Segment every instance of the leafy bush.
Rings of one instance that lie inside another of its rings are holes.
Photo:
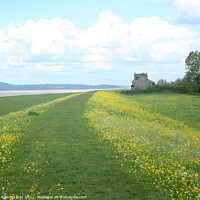
[[[27,115],[29,116],[38,115],[40,114],[34,111],[29,111]]]
[[[130,94],[137,94],[148,93],[163,92],[168,92],[183,93],[187,93],[186,88],[184,86],[180,86],[164,85],[155,85],[153,86],[148,88],[144,90],[123,90],[117,91],[120,93],[129,95]]]

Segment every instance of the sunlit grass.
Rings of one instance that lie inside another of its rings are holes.
[[[200,100],[199,96],[182,94],[173,93],[169,93],[165,92],[167,93],[155,93],[147,94],[131,95],[127,95],[125,96],[129,98],[138,101],[143,104],[148,105],[150,106],[152,111],[154,112],[158,112],[173,119],[184,122],[186,124],[191,127],[195,128],[200,129]]]
[[[129,163],[129,173],[134,173],[138,175],[138,179],[145,176],[152,180],[152,184],[161,191],[168,193],[171,198],[186,199],[195,199],[200,197],[199,185],[200,155],[200,151],[199,147],[200,143],[200,132],[195,128],[190,127],[183,122],[158,113],[148,105],[141,104],[133,99],[129,99],[122,95],[111,92],[100,91],[100,92],[95,93],[88,104],[88,111],[85,116],[90,120],[90,125],[95,128],[101,140],[105,140],[110,142],[115,150]],[[169,101],[170,105],[176,110],[178,106],[178,97],[173,101]],[[191,96],[185,96],[186,100]],[[189,105],[192,106],[191,100]],[[166,110],[169,105],[166,105]]]
[[[29,95],[12,96],[6,97],[0,97],[0,115],[5,115],[10,113],[11,112],[17,112],[17,111],[25,109],[32,106],[37,105],[51,101],[52,101],[59,98],[67,96],[73,94],[71,93],[63,93],[61,94],[47,94]]]
[[[108,190],[117,192],[123,196],[126,192],[122,194],[124,186],[130,188],[126,197],[147,197],[150,193],[144,193],[143,182],[148,179],[156,190],[161,193],[168,194],[171,199],[195,199],[200,198],[199,184],[200,158],[199,150],[200,132],[198,128],[198,114],[196,110],[199,106],[197,97],[185,95],[172,95],[150,94],[144,98],[138,96],[127,96],[108,91],[100,91],[95,94],[76,99],[69,104],[64,101],[79,94],[72,95],[5,115],[0,117],[0,165],[1,169],[0,178],[0,191],[1,195],[24,194],[46,194],[50,195],[63,194],[67,190],[77,195],[79,191],[83,194],[95,195],[99,198],[111,199],[115,197],[114,193],[108,197]],[[97,132],[99,139],[110,143],[106,146],[99,146],[106,143],[95,143],[96,139],[88,130],[86,122],[82,118],[82,114],[86,101],[90,96],[91,98],[87,104],[87,110],[84,116],[88,119],[91,128]],[[109,155],[106,159],[107,154],[100,149],[109,148],[110,144],[117,155],[118,162],[114,161],[109,151]],[[188,114],[196,113],[196,116],[190,118],[180,117],[183,107]],[[110,180],[109,184],[104,187],[99,180]],[[123,172],[116,166],[124,167],[127,174],[123,173],[123,177],[118,176]],[[138,194],[131,189],[133,184],[137,185]],[[104,169],[100,169],[104,159],[107,163]],[[82,159],[81,168],[76,164]],[[152,199],[156,199],[156,194],[154,190]],[[49,113],[46,117],[42,117],[44,112]],[[56,109],[57,102],[63,102]],[[120,183],[110,188],[116,181]],[[87,170],[83,169],[87,163]],[[24,144],[25,133],[27,135]],[[15,151],[18,144],[18,152]],[[32,126],[33,122],[38,122]],[[68,178],[66,182],[65,174]]]
[[[45,103],[27,108],[28,109],[21,110],[17,112],[12,112],[7,115],[1,116],[0,119],[0,167],[1,171],[0,176],[0,180],[3,180],[7,177],[4,177],[4,171],[6,170],[13,164],[12,161],[14,153],[16,150],[16,146],[15,144],[20,141],[26,129],[27,129],[31,122],[36,116],[29,115],[30,112],[35,112],[33,113],[41,114],[45,112],[48,108],[56,103],[60,102],[78,95],[80,95],[80,93],[76,94],[74,94],[64,97]],[[0,192],[4,190],[4,188],[0,188]]]
[[[11,162],[6,162],[6,167],[1,170],[3,177],[0,182],[0,196],[10,199],[13,197],[20,196],[24,199],[39,199],[45,196],[50,199],[74,199],[79,196],[85,196],[85,199],[113,200],[130,199],[136,200],[140,199],[144,200],[155,199],[159,199],[164,200],[165,198],[156,192],[158,190],[147,187],[148,179],[141,179],[138,183],[137,177],[132,174],[127,173],[127,169],[123,167],[124,162],[116,158],[119,155],[113,150],[105,142],[99,141],[97,136],[88,125],[88,119],[84,118],[85,109],[85,105],[94,92],[89,92],[66,100],[58,103],[51,107],[48,107],[48,111],[42,114],[34,115],[28,118],[34,119],[29,126],[25,125],[26,131],[23,131],[23,137],[21,137],[18,143],[14,145],[12,149],[16,147],[16,151],[12,153],[13,157]],[[63,196],[63,198],[56,198],[59,196]],[[73,198],[68,197],[73,195]]]

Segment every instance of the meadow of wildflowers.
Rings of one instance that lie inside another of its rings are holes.
[[[138,180],[142,176],[148,177],[152,181],[152,185],[162,191],[169,195],[169,198],[174,199],[200,199],[200,185],[199,181],[200,169],[200,130],[190,127],[181,121],[171,118],[156,112],[148,105],[139,102],[117,93],[109,91],[97,91],[89,101],[87,107],[87,111],[85,115],[89,120],[90,126],[94,128],[99,136],[100,140],[108,141],[112,146],[126,161],[128,165],[128,173],[134,173],[138,176]]]
[[[65,97],[59,98],[55,100],[45,103],[27,108],[28,109],[21,110],[17,112],[12,112],[6,115],[0,116],[0,182],[6,179],[6,177],[4,177],[4,171],[8,169],[12,164],[12,160],[14,155],[14,153],[16,150],[16,143],[20,141],[25,133],[28,126],[34,118],[34,117],[29,115],[28,113],[33,112],[40,114],[41,114],[47,110],[48,108],[56,103],[63,101],[81,94],[83,93],[77,93]],[[4,189],[0,188],[0,191]]]
[[[199,130],[200,128],[200,120],[199,122],[200,116],[200,111],[199,113],[200,107],[200,100],[199,96],[194,95],[190,95],[173,93],[162,93],[162,95],[158,93],[152,93],[150,94],[129,95],[127,97],[134,100],[138,101],[143,104],[150,105],[153,112],[158,112],[171,118],[183,122],[189,126],[195,128]]]

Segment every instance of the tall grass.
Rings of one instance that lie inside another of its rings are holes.
[[[126,160],[129,167],[129,173],[134,173],[138,176],[138,180],[142,177],[148,177],[152,182],[152,184],[162,192],[168,193],[170,198],[181,199],[195,199],[200,198],[199,182],[200,158],[200,151],[199,147],[200,143],[200,132],[197,130],[186,125],[182,122],[152,111],[150,106],[142,104],[136,101],[127,98],[113,92],[100,91],[94,94],[88,104],[88,110],[85,116],[89,119],[91,127],[95,128],[100,140],[104,140],[110,142],[115,150]]]

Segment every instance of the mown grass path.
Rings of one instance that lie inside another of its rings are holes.
[[[24,197],[31,195],[36,198],[39,196],[67,196],[76,195],[87,196],[87,199],[117,200],[140,199],[159,199],[158,195],[155,190],[151,189],[144,190],[144,186],[148,184],[143,180],[138,181],[134,175],[126,173],[126,169],[121,166],[123,164],[120,159],[116,159],[116,155],[109,145],[98,140],[97,136],[92,132],[88,126],[87,119],[83,117],[86,103],[93,93],[91,92],[64,101],[57,104],[47,112],[42,115],[32,117],[36,118],[27,131],[22,141],[18,145],[15,157],[12,161],[13,163],[9,169],[5,172],[7,178],[1,182],[2,192],[7,195],[18,195]]]
[[[9,113],[10,112],[15,112],[25,108],[29,107],[43,103],[45,103],[59,98],[67,96],[73,94],[71,93],[62,93],[60,94],[47,94],[29,95],[12,96],[8,97],[0,97],[0,115],[5,115]]]

